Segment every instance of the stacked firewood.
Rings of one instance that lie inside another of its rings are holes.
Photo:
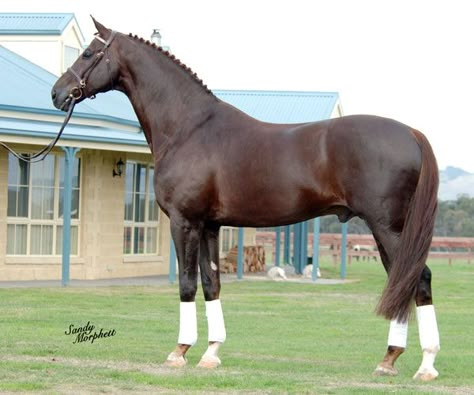
[[[243,248],[243,269],[244,273],[247,272],[255,273],[258,272],[265,272],[265,251],[263,246],[247,246]],[[227,254],[227,257],[221,262],[220,269],[222,273],[235,273],[237,270],[237,258],[238,254],[237,247],[233,247]]]

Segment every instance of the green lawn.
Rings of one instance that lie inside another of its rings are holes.
[[[372,371],[385,352],[388,323],[372,313],[386,281],[381,264],[356,262],[348,267],[348,277],[360,282],[339,285],[320,285],[277,282],[245,281],[223,284],[222,299],[227,328],[227,341],[219,353],[224,364],[216,371],[204,371],[195,367],[206,348],[207,332],[202,296],[198,300],[198,318],[200,339],[188,354],[189,366],[181,370],[163,368],[161,364],[174,347],[178,329],[178,286],[30,289],[0,289],[1,304],[0,325],[0,393],[142,393],[179,394],[183,393],[354,394],[389,393],[412,394],[474,394],[474,316],[472,306],[474,299],[474,266],[459,262],[450,267],[446,262],[437,261],[430,265],[434,274],[433,285],[441,338],[441,348],[436,364],[441,376],[432,383],[416,383],[411,379],[421,361],[416,322],[410,325],[408,349],[398,362],[400,375],[394,378],[372,377]],[[99,330],[115,330],[115,335],[89,342],[75,342],[76,336],[64,333],[89,323]],[[337,273],[331,264],[322,264],[323,275],[337,277]]]

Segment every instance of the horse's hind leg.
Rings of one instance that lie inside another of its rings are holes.
[[[437,354],[440,348],[439,334],[438,329],[435,311],[432,303],[431,282],[431,270],[426,266],[422,273],[416,297],[416,301],[417,309],[416,309],[419,333],[420,344],[423,352],[423,359],[421,365],[413,378],[425,381],[433,380],[438,376],[438,372],[434,367],[434,362]]]
[[[209,343],[208,348],[202,357],[198,365],[199,367],[210,368],[215,368],[221,364],[218,354],[219,347],[226,340],[226,333],[223,315],[220,298],[219,300],[220,290],[219,255],[219,228],[216,226],[207,226],[204,230],[201,242],[199,263],[200,265],[201,278],[205,300],[207,321],[208,321],[208,339]]]
[[[171,218],[171,229],[176,248],[179,267],[180,309],[180,322],[178,340],[175,350],[170,354],[165,362],[166,366],[181,367],[187,364],[185,355],[189,348],[197,342],[197,320],[195,298],[197,290],[198,263],[199,247],[202,231],[202,225],[198,224],[192,224],[183,219]]]
[[[377,366],[374,372],[374,375],[381,376],[393,376],[398,375],[398,371],[395,367],[395,363],[398,358],[405,350],[407,341],[408,327],[408,322],[400,323],[393,319],[390,323],[388,339],[388,345],[386,353],[382,361]],[[397,238],[395,233],[387,232],[382,233],[375,231],[374,235],[385,270],[388,272],[394,255],[395,247],[396,249]]]
[[[423,359],[420,367],[413,378],[425,381],[431,380],[437,377],[438,373],[434,367],[434,362],[436,355],[439,350],[439,335],[434,307],[432,303],[431,282],[431,270],[426,266],[422,272],[416,296],[417,314],[420,342],[423,353]],[[398,372],[394,365],[399,356],[404,352],[407,344],[408,322],[397,322],[397,319],[390,322],[387,351],[382,361],[377,367],[374,372],[375,375],[396,375]],[[397,247],[397,238],[395,233],[375,231],[374,234],[379,250],[382,261],[387,272],[388,272]]]

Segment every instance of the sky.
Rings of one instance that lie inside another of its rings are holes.
[[[73,12],[88,43],[95,31],[90,15],[109,28],[125,33],[133,33],[148,39],[155,28],[160,29],[163,45],[169,46],[174,54],[196,72],[211,89],[232,89],[326,91],[339,93],[344,114],[371,114],[393,118],[423,132],[431,142],[441,168],[455,166],[474,173],[474,113],[473,109],[474,81],[474,24],[472,20],[472,2],[467,0],[201,0],[40,0],[15,0],[1,3],[0,12]]]

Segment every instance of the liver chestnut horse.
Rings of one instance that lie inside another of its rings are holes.
[[[425,136],[418,131],[393,120],[372,116],[351,116],[304,124],[271,124],[258,121],[215,97],[190,70],[171,54],[143,39],[110,30],[94,20],[98,32],[89,46],[53,87],[52,96],[55,106],[63,110],[98,93],[116,89],[127,95],[133,106],[153,155],[155,168],[154,185],[157,203],[170,219],[172,236],[176,246],[179,267],[180,321],[177,345],[164,364],[181,367],[186,364],[185,354],[197,340],[197,324],[195,299],[199,266],[206,307],[209,345],[199,364],[202,368],[219,366],[218,349],[227,336],[219,296],[220,288],[218,244],[219,230],[222,225],[255,227],[285,225],[328,214],[336,214],[343,223],[355,215],[365,220],[374,235],[388,279],[387,284],[377,308],[377,313],[390,320],[387,352],[375,370],[376,375],[397,375],[394,363],[406,347],[408,320],[415,302],[423,357],[422,363],[414,378],[432,380],[438,375],[433,363],[439,348],[439,336],[431,291],[431,273],[425,263],[431,242],[437,205],[438,169],[433,152]]]

